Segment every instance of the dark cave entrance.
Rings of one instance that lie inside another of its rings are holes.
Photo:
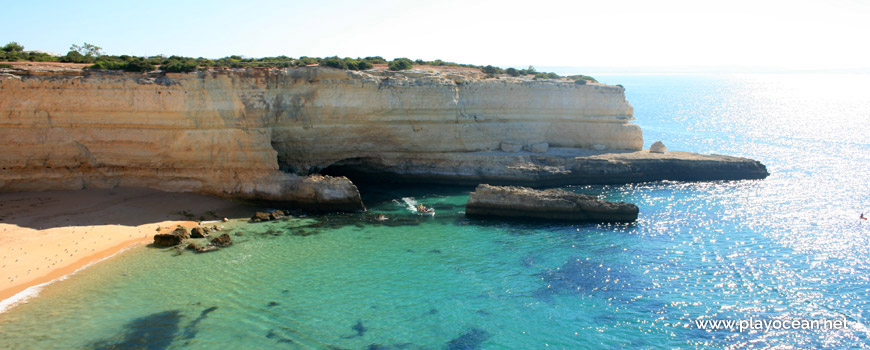
[[[354,157],[356,158],[349,158],[336,162],[329,166],[318,171],[321,175],[336,176],[343,176],[348,178],[355,184],[374,184],[395,183],[400,182],[399,175],[385,171],[373,165],[372,159],[368,158]]]

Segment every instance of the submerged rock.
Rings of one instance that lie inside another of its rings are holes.
[[[177,338],[178,334],[181,329],[180,324],[183,316],[180,310],[170,310],[151,314],[135,319],[123,325],[123,333],[100,340],[86,347],[90,349],[165,349],[169,348]],[[190,332],[184,332],[191,335],[191,339],[195,334],[195,329],[190,329]]]
[[[449,350],[470,350],[479,349],[482,343],[491,337],[491,334],[485,330],[477,328],[472,328],[472,329],[458,337],[448,342],[446,348]]]
[[[198,247],[197,246],[196,252],[198,253],[202,253],[215,251],[219,250],[219,248],[215,246],[211,245],[206,245],[208,246]]]
[[[357,337],[363,337],[368,330],[363,324],[361,320],[358,320],[355,325],[350,328],[356,333],[356,334],[348,336],[344,336],[341,338],[348,339],[349,339]]]
[[[626,295],[632,295],[649,287],[648,283],[641,277],[631,272],[630,268],[626,265],[612,264],[596,261],[591,261],[581,257],[572,257],[559,267],[547,270],[540,274],[543,283],[542,287],[533,293],[537,298],[547,301],[551,299],[553,294],[572,294],[603,293],[614,301],[624,301]]]
[[[466,214],[470,216],[494,216],[583,221],[624,222],[632,222],[637,219],[638,207],[630,203],[619,203],[601,200],[593,196],[580,194],[558,189],[544,190],[536,190],[524,187],[504,186],[492,186],[484,184],[479,186],[471,194],[466,206]]]
[[[175,246],[181,243],[185,239],[190,238],[190,234],[185,227],[178,226],[176,229],[169,233],[159,234],[155,234],[153,244],[156,246]]]
[[[219,248],[215,246],[211,245],[208,245],[200,247],[193,243],[189,243],[186,248],[192,250],[193,250],[198,253],[202,253],[215,251],[219,250]]]

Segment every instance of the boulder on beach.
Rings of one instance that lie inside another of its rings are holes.
[[[593,196],[575,193],[560,189],[542,190],[536,190],[526,187],[504,186],[492,186],[482,183],[471,194],[466,207],[466,214],[470,216],[496,216],[516,218],[530,218],[578,221],[617,222],[631,222],[636,221],[639,209],[636,205],[629,203],[605,201]]]
[[[179,225],[176,229],[169,233],[157,234],[154,237],[153,245],[158,246],[174,246],[179,244],[185,239],[189,238],[190,234],[187,229]]]

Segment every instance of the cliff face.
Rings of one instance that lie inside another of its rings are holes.
[[[454,155],[495,150],[505,144],[519,147],[545,143],[553,147],[593,147],[637,151],[643,143],[640,128],[630,123],[633,112],[620,87],[551,81],[481,80],[460,75],[378,72],[354,72],[316,67],[284,70],[225,70],[183,74],[152,75],[100,72],[65,72],[61,74],[26,72],[0,75],[0,159],[0,191],[71,189],[90,187],[140,186],[172,191],[188,191],[242,198],[314,204],[322,208],[361,208],[356,187],[345,178],[305,176],[339,162],[378,158],[389,152],[396,159],[434,158],[435,164]]]

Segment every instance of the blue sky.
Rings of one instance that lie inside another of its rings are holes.
[[[661,71],[869,69],[870,59],[866,35],[870,33],[870,1],[852,0],[802,1],[757,0],[707,1],[666,0],[652,1],[629,0],[611,1],[474,1],[470,0],[416,1],[373,0],[365,1],[169,1],[157,0],[132,3],[117,1],[17,1],[4,4],[4,20],[0,22],[0,42],[18,41],[27,48],[63,53],[74,43],[88,42],[102,47],[109,54],[156,55],[160,54],[215,58],[236,54],[252,57],[273,56],[363,56],[406,57],[504,66],[555,66],[596,67],[600,70]]]

